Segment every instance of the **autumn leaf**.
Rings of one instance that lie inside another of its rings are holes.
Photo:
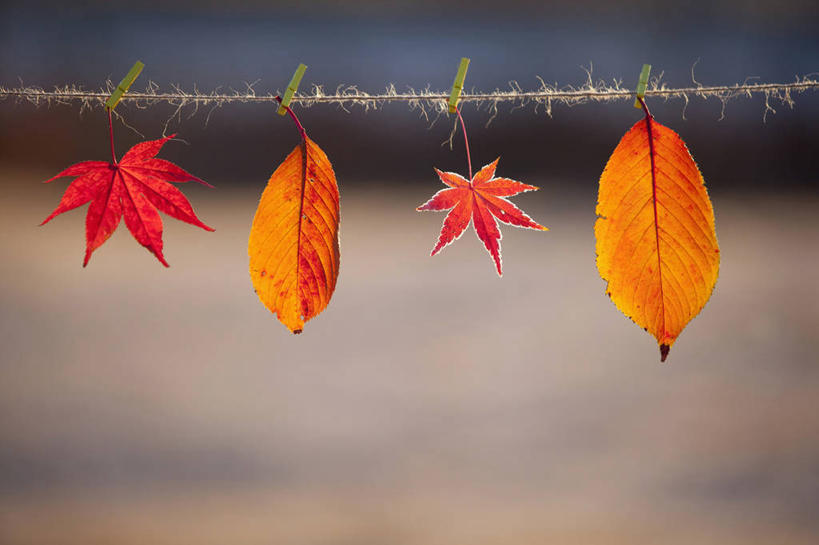
[[[478,237],[483,243],[495,263],[498,275],[502,276],[502,265],[500,242],[502,237],[496,220],[519,227],[546,231],[547,228],[535,222],[506,198],[527,191],[537,190],[537,187],[505,178],[495,178],[495,172],[499,158],[492,163],[484,166],[470,181],[455,173],[436,171],[442,182],[449,187],[438,192],[429,201],[416,209],[420,211],[438,211],[451,210],[444,220],[442,229],[436,244],[431,252],[433,256],[445,247],[459,238],[467,228],[471,222]]]
[[[607,281],[607,293],[622,312],[653,335],[659,343],[662,362],[666,359],[670,348],[687,323],[700,312],[710,297],[718,276],[719,254],[712,206],[699,170],[682,139],[672,130],[656,122],[646,109],[646,117],[638,122],[625,134],[611,156],[600,179],[595,231],[598,269],[603,279]]]
[[[139,143],[132,147],[119,162],[88,161],[75,164],[45,182],[50,182],[60,177],[77,176],[67,188],[58,206],[40,225],[46,224],[58,215],[91,202],[86,217],[86,250],[83,266],[87,265],[93,251],[103,244],[116,229],[123,216],[126,225],[136,240],[154,254],[165,267],[169,266],[163,255],[162,222],[158,210],[177,219],[210,231],[214,231],[197,218],[191,205],[182,192],[167,181],[178,183],[192,181],[213,187],[170,162],[155,157],[166,142],[176,135],[171,135],[161,139]]]
[[[328,304],[335,288],[339,270],[339,191],[331,163],[326,155],[317,144],[305,136],[303,142],[296,147],[272,175],[263,193],[252,224],[249,240],[250,273],[255,290],[260,299],[270,311],[278,315],[278,319],[294,333],[301,333],[305,322],[319,314]]]

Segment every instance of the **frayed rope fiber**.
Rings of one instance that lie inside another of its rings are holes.
[[[488,93],[464,92],[459,101],[486,107],[496,115],[498,104],[505,103],[521,106],[529,104],[542,105],[550,116],[553,104],[574,105],[592,102],[607,102],[633,99],[636,93],[616,81],[610,85],[603,82],[594,83],[590,76],[586,83],[579,87],[550,85],[539,78],[540,87],[533,91],[523,91],[515,82],[511,83],[509,90],[496,90]],[[681,99],[688,103],[689,97],[716,98],[725,104],[733,98],[761,95],[765,97],[765,114],[776,111],[771,107],[771,101],[793,106],[792,95],[819,88],[819,80],[805,76],[791,83],[749,83],[715,86],[698,85],[681,88],[669,88],[657,78],[651,82],[645,96],[666,99]],[[296,94],[291,103],[307,107],[319,104],[334,104],[344,108],[357,106],[366,109],[377,108],[387,103],[406,102],[413,108],[419,108],[425,116],[429,113],[443,113],[447,107],[448,93],[410,90],[399,92],[391,85],[381,94],[372,94],[361,91],[356,86],[341,86],[332,94],[326,94],[320,86],[314,86],[311,94]],[[187,92],[175,86],[171,92],[160,92],[156,83],[149,83],[147,89],[141,92],[129,92],[122,97],[123,102],[134,103],[140,108],[164,102],[180,108],[186,106],[220,106],[230,103],[276,103],[275,94],[257,94],[250,83],[244,91],[202,93],[197,90]],[[88,91],[72,85],[57,87],[50,91],[35,87],[0,88],[0,100],[6,99],[27,101],[37,105],[43,104],[79,102],[87,108],[104,103],[115,86],[108,81],[106,90]]]

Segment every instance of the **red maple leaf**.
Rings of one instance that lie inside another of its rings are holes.
[[[83,266],[87,265],[93,251],[103,244],[116,229],[122,217],[136,240],[154,254],[163,265],[169,266],[162,254],[162,222],[158,210],[170,216],[209,231],[214,231],[197,218],[191,205],[182,192],[167,181],[180,182],[195,181],[209,187],[214,187],[170,162],[155,157],[166,142],[176,135],[171,135],[161,139],[139,143],[132,147],[119,162],[87,161],[73,165],[44,183],[50,182],[60,177],[73,176],[77,177],[67,188],[58,206],[40,225],[45,224],[58,215],[91,202],[86,217],[86,250]]]
[[[541,230],[549,230],[535,222],[521,210],[504,198],[539,188],[506,178],[494,178],[495,172],[499,159],[485,166],[469,181],[456,173],[436,171],[442,182],[449,187],[438,192],[429,201],[416,209],[420,211],[436,211],[451,210],[444,220],[439,238],[431,253],[433,256],[446,246],[459,238],[472,221],[476,233],[495,262],[498,274],[502,277],[500,241],[502,236],[498,228],[496,218],[505,223],[519,227]]]

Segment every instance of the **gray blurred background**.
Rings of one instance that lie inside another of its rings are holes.
[[[476,167],[501,156],[499,173],[542,187],[514,201],[551,230],[546,233],[503,228],[504,279],[496,278],[490,259],[472,234],[429,259],[443,216],[413,209],[441,187],[431,167],[465,172],[463,147],[443,147],[452,119],[431,124],[402,103],[367,113],[324,105],[298,111],[301,121],[332,160],[342,191],[342,268],[334,301],[295,338],[255,298],[247,273],[246,241],[258,197],[272,170],[298,142],[291,123],[263,105],[230,105],[168,122],[186,143],[170,142],[160,154],[217,186],[212,190],[190,184],[184,188],[202,220],[217,229],[211,234],[172,220],[165,221],[167,270],[130,238],[123,225],[82,270],[84,207],[37,228],[56,205],[69,180],[39,184],[74,161],[109,158],[104,112],[0,101],[0,543],[210,543],[363,544],[542,543],[816,543],[819,539],[819,373],[817,369],[819,202],[819,95],[807,92],[763,121],[764,100],[758,97],[722,103],[693,99],[682,118],[682,102],[649,102],[655,116],[685,138],[706,179],[715,208],[723,261],[715,294],[660,366],[656,342],[613,308],[594,265],[593,221],[597,179],[614,145],[641,114],[627,102],[554,108],[553,115],[505,106],[488,128],[489,112],[464,107]],[[155,80],[161,88],[242,89],[251,81],[260,93],[281,90],[300,61],[309,66],[302,86],[353,84],[375,94],[387,85],[448,91],[460,56],[472,57],[466,87],[479,91],[508,87],[509,80],[534,90],[538,76],[561,85],[582,85],[591,62],[594,77],[633,87],[643,61],[672,86],[690,85],[692,64],[702,84],[787,81],[819,70],[819,9],[814,2],[507,2],[416,2],[128,2],[5,2],[0,8],[0,86],[73,84],[95,89],[122,76],[137,58],[147,65],[135,88]],[[144,138],[157,138],[174,109],[166,104],[142,110],[124,103],[117,110]],[[120,122],[115,126],[118,154],[142,138]]]

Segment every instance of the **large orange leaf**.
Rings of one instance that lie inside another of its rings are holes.
[[[301,333],[305,322],[320,313],[328,304],[335,288],[339,267],[338,225],[339,221],[339,191],[331,163],[324,152],[306,136],[304,141],[296,147],[272,175],[264,191],[252,225],[249,240],[250,273],[255,290],[262,302],[294,333]]]
[[[713,209],[700,172],[685,144],[675,132],[646,115],[625,134],[609,159],[600,180],[595,229],[598,268],[602,278],[608,282],[607,293],[622,312],[654,336],[660,345],[661,360],[665,361],[669,350],[687,323],[700,312],[710,297],[717,279],[719,266],[719,250],[715,230]]]

